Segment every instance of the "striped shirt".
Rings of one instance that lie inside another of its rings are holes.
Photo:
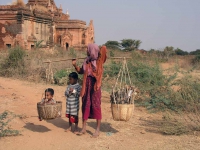
[[[79,108],[79,98],[81,90],[81,87],[78,83],[73,85],[70,84],[67,88],[65,92],[65,96],[67,97],[66,102],[66,114],[71,115],[78,116]],[[71,87],[73,90],[73,91],[71,94],[70,91]]]

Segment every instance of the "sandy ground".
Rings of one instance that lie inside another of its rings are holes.
[[[159,133],[157,129],[152,125],[151,121],[162,116],[158,114],[149,114],[145,109],[136,107],[133,116],[129,122],[115,122],[112,118],[109,100],[109,94],[103,91],[102,106],[103,117],[100,137],[96,139],[90,137],[94,130],[95,124],[95,120],[89,120],[88,123],[87,134],[82,136],[78,136],[70,132],[64,132],[68,125],[68,120],[64,117],[65,109],[65,99],[64,95],[65,87],[42,84],[38,84],[12,79],[0,78],[0,113],[6,110],[12,111],[16,114],[28,117],[24,119],[14,119],[11,123],[12,128],[20,130],[22,135],[21,136],[0,138],[0,150],[72,150],[86,150],[90,149],[94,150],[98,149],[103,150],[109,149],[114,150],[124,150],[126,149],[137,150],[199,150],[200,148],[199,141],[200,143],[200,137],[192,135],[174,136],[165,136]],[[54,88],[56,93],[55,98],[63,102],[63,117],[49,121],[39,121],[37,115],[36,103],[40,100],[43,92],[48,87]],[[79,126],[81,126],[81,121]]]

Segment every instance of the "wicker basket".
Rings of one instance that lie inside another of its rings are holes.
[[[43,104],[37,103],[37,106],[38,114],[42,119],[47,120],[54,119],[58,117],[61,117],[62,107],[62,103],[61,101],[57,101],[56,104]]]
[[[117,121],[129,121],[133,113],[134,109],[134,104],[111,104],[112,115],[114,120]]]

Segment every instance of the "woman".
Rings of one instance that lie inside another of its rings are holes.
[[[82,91],[81,90],[82,104],[83,126],[81,132],[78,134],[85,134],[86,132],[86,123],[89,118],[92,119],[96,119],[97,121],[97,125],[96,130],[92,137],[94,137],[94,138],[99,136],[101,119],[102,119],[101,108],[101,87],[103,71],[103,64],[105,63],[106,59],[106,53],[107,51],[105,46],[103,46],[100,51],[98,45],[94,44],[89,44],[88,46],[87,53],[87,57],[84,62],[82,67],[81,68],[77,66],[76,61],[77,60],[73,60],[72,63],[76,70],[79,74],[84,74],[83,80]]]

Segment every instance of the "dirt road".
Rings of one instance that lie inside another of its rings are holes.
[[[145,109],[136,107],[133,116],[129,122],[116,122],[112,119],[109,100],[109,94],[103,91],[102,103],[103,121],[102,119],[101,133],[100,137],[96,139],[90,138],[91,134],[94,132],[95,122],[93,119],[88,122],[87,134],[82,136],[78,136],[70,132],[64,132],[68,124],[67,120],[64,116],[65,110],[65,99],[64,95],[65,87],[42,84],[38,84],[12,79],[0,78],[0,113],[6,110],[8,110],[17,114],[27,116],[23,119],[16,118],[11,123],[12,128],[20,130],[22,135],[15,137],[0,138],[0,150],[72,150],[89,150],[87,149],[96,150],[104,150],[108,149],[115,150],[124,150],[128,149],[135,150],[171,150],[175,149],[184,150],[199,150],[200,148],[199,141],[200,143],[200,137],[191,135],[177,136],[165,136],[154,130],[148,130],[151,125],[147,123],[156,118],[160,118],[162,115],[147,113]],[[39,121],[37,115],[36,103],[40,101],[43,91],[50,86],[55,89],[55,99],[63,102],[63,116],[62,118],[49,121]],[[79,126],[81,128],[81,121]]]

